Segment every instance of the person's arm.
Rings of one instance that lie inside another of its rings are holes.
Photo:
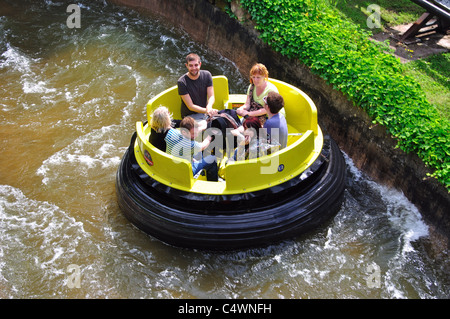
[[[211,116],[216,114],[218,111],[215,109],[213,109],[213,106],[215,102],[214,89],[214,88],[215,87],[211,86],[207,88],[207,98],[206,113]]]
[[[189,110],[190,110],[197,113],[206,113],[206,109],[193,103],[193,102],[189,94],[184,94],[186,95],[181,95],[181,97],[183,101]]]
[[[207,136],[201,143],[193,140],[190,140],[191,144],[191,148],[194,155],[193,159],[194,161],[198,160],[196,157],[196,155],[203,151],[210,145],[212,138],[211,136]]]
[[[250,106],[250,97],[248,94],[247,97],[245,104],[239,107],[236,111],[236,113],[240,116],[244,116],[248,113],[247,109],[248,110]]]
[[[241,134],[243,134],[244,130],[243,124],[242,126],[241,124],[238,128],[234,129],[233,129],[230,131],[232,135],[237,137],[238,136]]]
[[[237,137],[237,148],[235,154],[235,160],[240,161],[245,160],[245,153],[246,137],[242,134]]]
[[[208,136],[204,139],[202,143],[200,143],[201,147],[201,149],[202,151],[206,149],[210,144],[212,139],[212,138],[210,135]]]
[[[255,117],[259,116],[264,115],[267,113],[265,109],[263,108],[261,108],[261,109],[253,111],[248,112],[247,110],[246,115],[250,116]]]

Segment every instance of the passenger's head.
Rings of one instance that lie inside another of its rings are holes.
[[[258,117],[248,117],[248,118],[244,120],[243,124],[244,130],[245,128],[244,135],[249,135],[249,133],[254,136],[259,137],[259,129],[262,128],[261,122],[260,121]]]
[[[150,125],[155,131],[160,133],[164,131],[172,125],[172,115],[169,111],[167,107],[163,106],[161,106],[156,109],[152,113],[150,121]]]
[[[181,131],[184,136],[188,138],[195,138],[196,134],[197,124],[193,118],[189,116],[188,116],[184,118],[183,119],[180,123],[180,125]]]
[[[278,93],[273,91],[270,91],[267,96],[268,97],[264,98],[265,103],[265,107],[269,108],[270,113],[275,114],[279,112],[284,106],[284,100],[282,96]]]
[[[199,76],[200,72],[201,64],[200,57],[196,54],[192,53],[186,56],[186,63],[185,65],[188,71],[189,76],[193,79],[194,79]]]
[[[186,56],[186,64],[190,64],[188,63],[194,61],[200,63],[201,63],[201,61],[199,55],[198,55],[194,53],[191,53]]]
[[[250,73],[250,83],[253,84],[253,77],[255,76],[259,76],[267,80],[269,75],[267,68],[263,64],[259,63],[257,63],[251,68]]]

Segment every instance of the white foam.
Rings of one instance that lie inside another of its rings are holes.
[[[387,207],[387,215],[390,222],[392,223],[393,227],[400,231],[403,243],[402,248],[402,253],[404,254],[414,250],[411,243],[422,237],[425,237],[429,235],[429,231],[428,227],[424,222],[418,209],[405,197],[403,193],[395,189],[380,185],[378,185],[380,192]]]
[[[67,170],[74,171],[81,176],[89,176],[93,179],[95,175],[100,174],[102,170],[110,168],[116,168],[119,163],[125,148],[118,148],[114,145],[115,141],[115,135],[122,133],[115,124],[113,125],[100,128],[78,138],[66,147],[55,153],[44,161],[37,171],[37,175],[43,176],[42,183],[48,185],[51,180],[58,180],[63,175],[65,175]]]
[[[24,93],[52,93],[56,92],[56,89],[52,88],[47,88],[47,83],[44,81],[37,81],[30,79],[24,79],[22,83],[23,83],[23,89]]]
[[[15,296],[26,295],[29,291],[23,291],[23,286],[27,286],[32,284],[40,289],[47,289],[56,291],[64,289],[57,279],[65,270],[68,265],[79,259],[77,248],[81,241],[91,237],[84,229],[83,223],[70,216],[57,206],[48,202],[35,200],[27,197],[20,189],[7,185],[0,185],[0,286],[7,287],[9,292],[15,292]],[[52,285],[57,285],[50,288],[44,288]]]
[[[363,175],[363,174],[354,164],[352,160],[348,155],[344,153],[344,156],[350,172],[354,181],[359,181],[363,180],[370,185],[370,187],[378,191],[381,196],[383,201],[386,205],[387,210],[386,213],[389,220],[392,224],[394,228],[401,232],[403,241],[402,253],[405,253],[413,250],[411,243],[422,237],[425,237],[429,235],[428,227],[424,222],[420,213],[416,206],[410,202],[402,192],[394,188],[375,183]]]
[[[11,74],[17,71],[18,81],[22,86],[23,93],[28,94],[40,94],[42,100],[46,100],[51,102],[54,98],[55,93],[58,93],[56,89],[49,86],[49,79],[42,79],[42,76],[38,73],[41,71],[39,66],[40,60],[38,59],[32,58],[24,54],[17,49],[13,47],[8,42],[7,46],[7,50],[0,55],[4,58],[4,62],[0,62],[0,69],[4,68],[8,68]],[[29,105],[22,104],[25,109],[29,108]]]
[[[7,46],[7,50],[3,52],[1,56],[4,58],[4,62],[0,62],[0,68],[10,68],[15,71],[19,72],[23,74],[31,74],[31,63],[38,61],[30,58],[23,54],[19,51],[14,48],[8,43]]]
[[[324,249],[327,249],[331,247],[332,235],[332,228],[330,227],[327,232],[327,237],[326,237],[327,239],[324,245]]]
[[[346,163],[347,163],[348,170],[352,176],[353,180],[355,181],[359,181],[363,179],[363,174],[355,165],[352,159],[344,152],[342,152],[344,158]]]
[[[382,287],[384,289],[383,294],[389,298],[394,298],[401,299],[409,297],[408,292],[403,283],[403,277],[405,273],[404,268],[410,266],[412,262],[416,268],[420,268],[420,258],[417,258],[418,252],[414,247],[413,243],[423,237],[429,236],[429,230],[416,206],[410,202],[402,192],[393,188],[378,184],[372,181],[356,168],[350,158],[345,155],[348,169],[354,183],[363,183],[368,190],[373,190],[374,195],[379,194],[381,201],[385,206],[384,210],[379,210],[377,215],[367,215],[367,222],[380,223],[387,222],[389,226],[379,228],[396,235],[391,240],[397,240],[397,246],[396,250],[392,251],[392,255],[386,254],[390,258],[381,262],[387,263],[387,270],[381,273]],[[377,233],[368,233],[365,228],[360,233],[356,233],[358,237],[365,236],[373,236],[376,241]]]

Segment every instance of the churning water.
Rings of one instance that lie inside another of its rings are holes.
[[[146,118],[145,104],[152,96],[175,84],[178,77],[186,71],[183,59],[188,52],[195,51],[203,58],[203,67],[215,75],[224,74],[229,78],[232,93],[244,93],[248,83],[232,62],[214,54],[191,40],[188,35],[157,20],[101,1],[78,1],[81,12],[81,28],[68,28],[68,1],[0,1],[0,144],[1,154],[0,177],[0,298],[446,298],[450,295],[446,260],[437,262],[427,252],[429,232],[416,208],[399,192],[374,183],[352,165],[347,157],[348,173],[345,203],[334,220],[312,234],[266,247],[226,253],[212,253],[171,247],[142,233],[127,221],[118,208],[115,193],[115,173],[133,132],[135,122]]]

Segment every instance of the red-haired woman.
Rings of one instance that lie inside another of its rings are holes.
[[[266,67],[262,63],[257,63],[251,68],[250,73],[250,84],[247,91],[247,99],[244,105],[237,109],[237,115],[244,117],[259,117],[262,126],[266,119],[266,111],[264,108],[264,99],[270,91],[278,92],[276,86],[268,81],[269,73]]]

